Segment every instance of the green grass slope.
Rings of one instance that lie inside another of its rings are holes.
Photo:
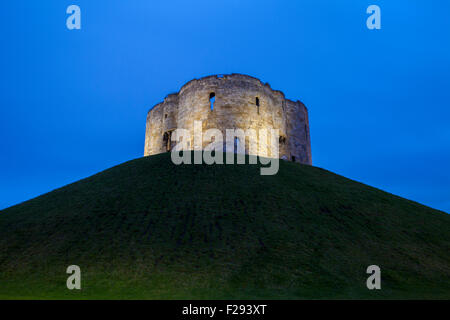
[[[450,215],[348,179],[319,168],[281,161],[278,175],[261,177],[258,165],[173,165],[168,153],[130,161],[0,212],[0,299],[55,299],[279,299],[331,299],[450,298]],[[66,287],[66,267],[73,264],[81,266],[83,289],[70,291]],[[369,291],[366,287],[366,267],[373,264],[381,267],[382,289]]]

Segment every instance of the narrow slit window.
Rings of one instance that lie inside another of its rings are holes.
[[[214,108],[215,96],[215,93],[213,92],[211,92],[209,97],[210,101],[210,106],[211,112]]]
[[[163,142],[164,148],[166,151],[170,151],[172,146],[171,145],[171,136],[172,132],[170,131],[166,132],[165,132],[163,136]]]
[[[259,115],[260,111],[260,102],[258,97],[256,97],[255,102],[255,103],[257,107],[257,112]]]

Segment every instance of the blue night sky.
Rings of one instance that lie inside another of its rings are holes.
[[[123,162],[143,155],[146,112],[155,104],[190,80],[212,74],[245,73],[270,83],[272,88],[283,91],[287,98],[303,101],[309,109],[311,131],[313,164],[350,178],[450,213],[450,1],[426,0],[262,1],[198,1],[32,0],[3,0],[0,12],[1,47],[0,58],[0,151],[0,208],[8,207]],[[66,8],[73,3],[81,7],[82,30],[67,30],[66,25]],[[366,8],[372,4],[381,6],[382,30],[368,30]]]

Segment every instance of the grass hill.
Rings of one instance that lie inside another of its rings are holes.
[[[279,299],[327,298],[331,299],[450,298],[450,215],[348,179],[319,168],[281,161],[278,175],[261,177],[258,165],[173,165],[167,153],[130,161],[0,212],[0,298],[54,299],[204,299]],[[74,264],[80,266],[82,274],[82,291],[66,289],[66,267]],[[366,268],[373,264],[381,267],[382,289],[369,291],[366,287]]]

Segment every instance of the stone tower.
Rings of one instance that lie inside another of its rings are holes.
[[[229,75],[216,75],[192,80],[183,85],[178,93],[169,94],[163,101],[151,108],[147,115],[144,156],[170,151],[173,146],[170,138],[173,131],[179,127],[193,132],[194,120],[202,121],[203,131],[212,128],[220,129],[225,137],[225,129],[253,129],[257,131],[264,128],[270,128],[279,129],[279,158],[312,165],[308,115],[307,109],[302,102],[287,100],[281,91],[272,90],[270,86],[253,77],[240,74],[231,74]],[[189,146],[194,146],[191,141]]]

